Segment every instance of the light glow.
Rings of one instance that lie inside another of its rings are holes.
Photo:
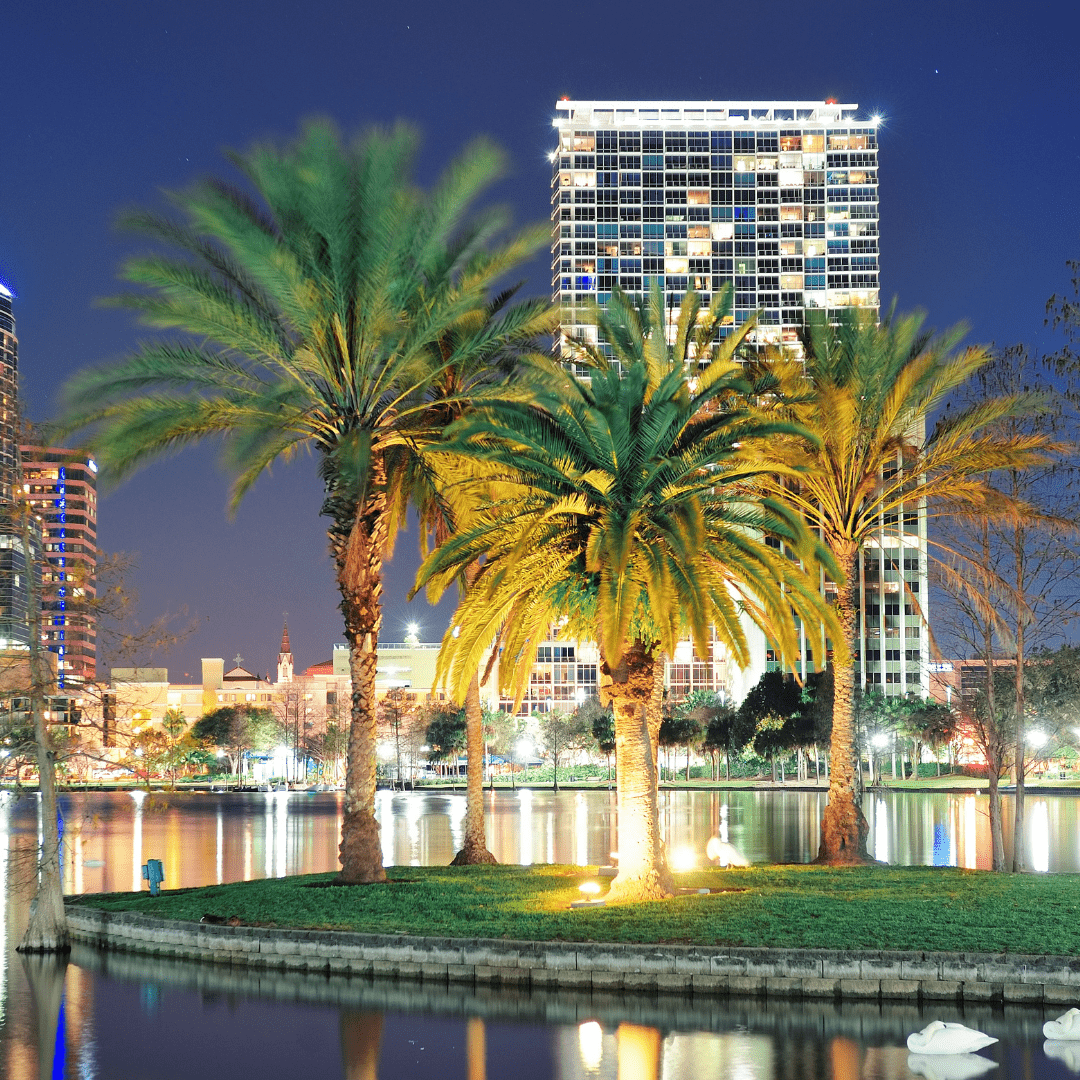
[[[602,1062],[603,1052],[603,1031],[600,1024],[595,1021],[588,1021],[579,1025],[578,1033],[579,1041],[579,1051],[583,1069],[587,1072],[597,1072]]]
[[[683,872],[692,870],[697,867],[698,862],[696,853],[689,847],[683,846],[674,850],[671,855],[671,865],[672,869],[678,872]]]

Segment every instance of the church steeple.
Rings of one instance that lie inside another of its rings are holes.
[[[283,628],[283,633],[277,663],[277,683],[290,683],[293,679],[293,660],[286,621]]]

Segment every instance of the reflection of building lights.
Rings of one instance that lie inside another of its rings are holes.
[[[579,1049],[583,1070],[590,1072],[598,1071],[602,1062],[603,1052],[603,1031],[600,1024],[595,1021],[589,1021],[579,1025],[578,1031]]]

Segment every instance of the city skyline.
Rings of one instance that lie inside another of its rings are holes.
[[[422,5],[396,12],[344,13],[328,5],[303,12],[272,2],[257,23],[205,5],[144,8],[120,2],[98,19],[74,10],[63,18],[22,10],[11,17],[8,81],[9,151],[0,190],[0,279],[15,292],[25,398],[34,421],[53,415],[55,389],[75,368],[114,359],[150,333],[96,301],[117,291],[116,268],[139,244],[111,229],[123,207],[163,205],[160,189],[181,188],[203,175],[232,176],[219,148],[293,139],[304,117],[329,113],[346,132],[400,117],[417,121],[425,132],[420,174],[430,180],[473,135],[485,131],[510,150],[513,171],[494,196],[511,204],[517,223],[542,220],[548,209],[553,98],[566,94],[582,100],[836,99],[883,115],[880,137],[888,258],[880,273],[882,307],[898,295],[901,311],[923,306],[936,327],[970,319],[975,341],[1024,342],[1046,352],[1056,343],[1041,325],[1046,297],[1069,288],[1065,260],[1080,253],[1077,137],[1057,108],[1077,99],[1078,76],[1065,44],[1074,37],[1060,19],[1052,36],[1016,16],[1015,5],[910,5],[887,15],[844,3],[816,22],[795,4],[765,4],[760,23],[776,28],[776,42],[740,64],[711,59],[703,42],[729,40],[737,9],[719,6],[697,16],[689,45],[683,28],[658,24],[648,37],[653,62],[630,65],[648,8],[629,5],[616,23],[589,4],[576,17],[576,49],[528,50],[525,43],[552,32],[544,12],[507,12],[482,3],[453,14]],[[198,629],[165,662],[178,678],[206,656],[242,654],[263,671],[272,665],[281,613],[287,610],[298,669],[323,659],[342,637],[313,464],[309,459],[264,479],[233,525],[225,517],[225,482],[204,449],[154,467],[101,500],[101,549],[140,551],[141,621],[186,604]],[[425,641],[439,638],[452,603],[433,613],[403,601],[415,565],[416,531],[401,538],[388,578],[384,639],[400,641],[415,620]],[[524,292],[543,296],[551,286],[548,259],[530,266]],[[1024,170],[1019,146],[1040,146],[1039,165]],[[359,42],[380,41],[358,65],[347,60]],[[396,78],[404,57],[423,78]]]

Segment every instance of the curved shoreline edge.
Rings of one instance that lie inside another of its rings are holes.
[[[1080,1004],[1080,957],[978,953],[814,950],[483,939],[460,939],[202,924],[68,904],[66,908],[71,938],[104,949],[222,965],[351,977],[393,978],[427,982],[552,989],[869,1001],[948,1002],[959,1004],[1024,1004],[1068,1007]]]

